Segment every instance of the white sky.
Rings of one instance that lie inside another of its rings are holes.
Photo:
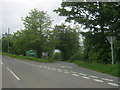
[[[50,19],[54,20],[53,24],[59,24],[63,22],[64,22],[65,17],[57,16],[59,15],[52,11],[55,9],[56,9],[61,6],[62,0],[0,0],[0,12],[1,10],[0,18],[1,16],[0,20],[3,20],[0,23],[0,37],[1,35],[1,34],[7,32],[7,29],[10,28],[10,33],[14,32],[23,28],[24,27],[22,21],[21,22],[21,17],[24,17],[28,15],[28,12],[33,9],[36,8],[41,11],[44,10],[42,11],[47,11],[47,14],[52,18]]]

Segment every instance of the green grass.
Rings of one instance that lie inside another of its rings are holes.
[[[52,60],[48,60],[39,58],[33,57],[23,56],[12,54],[8,53],[4,53],[3,51],[2,55],[9,56],[15,58],[16,58],[22,59],[35,61],[48,63],[54,62]],[[1,53],[0,52],[0,54],[1,54]]]
[[[81,61],[75,60],[77,61],[72,61],[72,63],[74,63],[78,65],[79,66],[89,69],[99,72],[107,74],[118,77],[120,77],[120,73],[118,69],[118,66],[120,66],[120,63],[117,63],[113,65],[111,64],[106,64],[94,63],[90,63],[82,61]],[[0,51],[0,54],[7,56],[9,56],[15,58],[23,59],[36,61],[48,63],[54,62],[51,60],[49,60],[37,58],[33,57],[21,56],[8,53],[1,53]],[[66,61],[64,62],[71,62],[68,60]]]
[[[108,74],[113,76],[120,77],[120,73],[118,69],[118,66],[120,66],[120,63],[112,64],[114,65],[110,64],[106,64],[94,63],[90,63],[82,61],[75,61],[71,62],[74,63],[82,67],[93,70],[103,73]]]

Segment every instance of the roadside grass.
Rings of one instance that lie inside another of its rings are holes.
[[[108,64],[94,63],[90,63],[82,61],[80,61],[76,60],[71,62],[72,61],[67,60],[67,61],[64,62],[74,63],[79,66],[85,68],[93,70],[99,72],[106,74],[112,75],[113,76],[120,77],[120,73],[119,66],[120,68],[120,63],[118,63],[111,65],[113,64]],[[7,53],[1,52],[3,53],[0,52],[0,56],[2,53],[2,55],[9,56],[15,58],[30,60],[35,61],[48,63],[55,62],[52,60],[42,59],[34,57],[23,56]]]
[[[89,69],[97,71],[102,73],[107,74],[118,77],[120,77],[120,73],[119,69],[120,63],[112,64],[114,65],[110,64],[106,64],[94,63],[90,63],[82,61],[72,61],[72,63],[74,63],[78,65],[79,66]]]
[[[22,56],[13,54],[2,52],[2,55],[9,56],[15,58],[23,59],[35,61],[47,63],[50,63],[54,61],[50,60],[44,59],[34,57]],[[1,54],[1,53],[0,52],[0,54]]]

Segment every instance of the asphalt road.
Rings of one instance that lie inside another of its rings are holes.
[[[118,79],[119,78],[115,77],[101,73],[90,70],[83,68],[71,63],[62,62],[48,63],[42,63],[33,61],[23,60],[16,59],[5,56],[2,57],[2,62],[0,62],[0,63],[2,66],[2,88],[118,88],[119,84]]]

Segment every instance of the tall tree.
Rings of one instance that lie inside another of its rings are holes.
[[[23,54],[26,53],[24,52],[31,49],[39,51],[38,52],[38,57],[41,57],[42,53],[42,52],[47,51],[48,53],[48,48],[53,47],[55,47],[51,45],[47,46],[49,42],[51,42],[51,37],[50,39],[51,35],[50,37],[51,33],[50,35],[51,32],[49,31],[51,28],[52,21],[49,16],[45,12],[37,10],[38,9],[33,9],[35,10],[31,10],[31,11],[28,16],[27,16],[24,18],[22,18],[24,26],[25,26],[25,29],[17,32],[14,35],[14,48],[15,46],[18,51],[19,52]],[[48,40],[49,38],[50,40]]]
[[[102,61],[108,63],[109,63],[110,58],[108,54],[109,53],[110,55],[110,46],[108,40],[106,39],[107,35],[112,35],[116,36],[116,42],[114,43],[119,43],[120,41],[120,30],[119,26],[120,22],[120,6],[118,2],[62,2],[61,6],[63,7],[56,9],[58,10],[54,10],[57,14],[58,12],[60,16],[65,16],[68,18],[65,20],[69,22],[73,20],[78,23],[81,24],[86,28],[84,29],[88,29],[92,32],[88,34],[90,35],[84,33],[84,35],[87,40],[84,42],[88,42],[89,43],[84,43],[85,47],[87,46],[91,46],[93,48],[89,48],[89,50],[89,51],[87,50],[86,55],[90,54],[87,59],[92,59],[92,56],[98,58]],[[120,47],[116,45],[116,52],[118,52],[120,49]],[[116,53],[118,57],[120,56]],[[118,61],[118,58],[115,59]],[[87,49],[88,49],[88,48],[84,48]],[[93,54],[95,53],[96,55]]]
[[[56,31],[56,36],[58,40],[58,43],[56,47],[57,49],[61,50],[62,54],[63,60],[69,60],[72,56],[73,55],[76,53],[79,47],[79,34],[76,29],[69,27],[71,26],[66,26],[63,24],[59,26],[57,25],[56,25],[54,30]]]

